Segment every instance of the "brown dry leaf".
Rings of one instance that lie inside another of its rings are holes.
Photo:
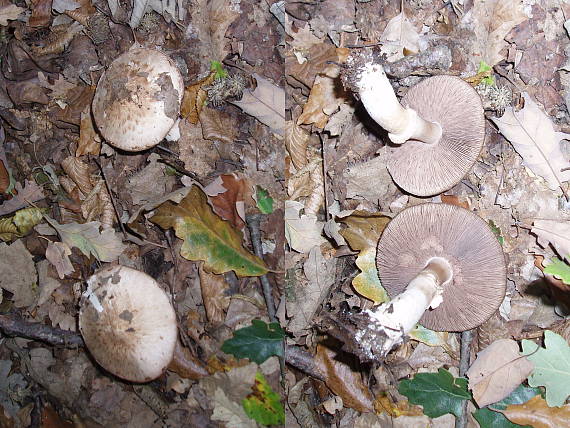
[[[9,245],[0,242],[0,287],[12,293],[15,306],[19,308],[32,305],[36,302],[38,297],[37,280],[37,273],[32,256],[20,239]]]
[[[214,170],[216,161],[219,157],[217,150],[214,149],[214,143],[203,138],[202,130],[199,125],[194,125],[186,121],[180,121],[180,129],[181,137],[179,141],[180,157],[184,164],[185,169],[194,173],[200,177],[206,176]]]
[[[55,25],[51,27],[51,31],[44,44],[41,48],[36,46],[32,47],[32,51],[35,55],[39,56],[53,54],[62,54],[72,41],[76,34],[83,30],[83,26],[77,22],[73,22],[71,25],[67,24]],[[82,106],[81,111],[84,110]]]
[[[144,168],[133,175],[128,179],[128,183],[130,190],[132,200],[134,205],[143,205],[168,193],[172,190],[176,181],[174,176],[165,174],[166,166],[158,161],[161,157],[155,153],[151,153],[147,159],[148,163]]]
[[[58,273],[59,278],[62,279],[67,275],[73,272],[74,270],[73,266],[70,261],[69,255],[71,255],[71,250],[67,244],[62,242],[54,242],[50,241],[48,244],[45,255],[47,259],[56,269]]]
[[[91,177],[90,166],[77,157],[73,156],[67,156],[61,163],[64,172],[72,179],[84,196],[90,193],[94,186]]]
[[[547,248],[550,243],[553,246],[561,257],[565,258],[570,263],[570,221],[542,220],[535,220],[531,232],[538,236],[538,242],[542,247]]]
[[[183,378],[195,380],[198,380],[209,375],[204,364],[200,360],[193,356],[188,348],[184,347],[178,342],[177,342],[172,362],[168,365],[168,370],[173,371]]]
[[[32,14],[28,21],[28,25],[34,28],[41,27],[45,27],[49,26],[51,19],[52,0],[32,0]]]
[[[350,366],[339,360],[336,352],[322,345],[318,345],[315,360],[316,365],[325,375],[326,379],[325,383],[335,394],[341,397],[345,406],[361,412],[369,412],[374,410],[373,399],[372,395],[362,379],[362,374],[353,370]]]
[[[215,78],[215,72],[211,72],[206,78],[202,79],[197,82],[190,85],[185,88],[181,107],[181,116],[186,119],[192,124],[198,124],[200,113],[204,106],[207,99],[207,92],[201,88],[211,84]]]
[[[509,31],[517,25],[528,19],[523,10],[523,6],[521,0],[476,0],[468,13],[464,15],[461,23],[461,27],[473,28],[475,36],[475,40],[473,44],[469,49],[472,60],[477,66],[482,59],[491,67],[492,67],[502,60],[504,56],[499,53],[508,44],[503,40]]]
[[[469,201],[458,197],[459,196],[453,195],[441,195],[441,201],[446,204],[455,205],[461,207],[465,209],[470,210]]]
[[[269,81],[269,80],[253,72],[252,76],[256,79],[257,87],[252,91],[249,89],[244,90],[242,99],[239,101],[231,101],[231,103],[239,107],[246,113],[256,118],[262,123],[266,125],[276,134],[284,136],[285,132],[285,90]]]
[[[521,404],[514,404],[510,405],[504,410],[497,410],[507,417],[511,422],[524,426],[528,425],[534,428],[556,428],[567,427],[570,420],[570,403],[560,407],[549,407],[544,399],[539,394],[525,403]]]
[[[323,72],[329,65],[330,61],[339,62],[339,57],[337,53],[337,48],[329,44],[321,43],[313,46],[299,57],[299,53],[294,52],[287,56],[285,66],[286,74],[289,78],[288,83],[297,88],[302,85],[308,88],[312,87],[317,75]]]
[[[412,54],[419,52],[419,43],[420,37],[413,24],[406,17],[403,9],[400,14],[390,19],[380,39],[381,41],[386,42],[382,47],[382,52],[388,54],[388,62],[393,62],[404,57],[404,51],[409,52]]]
[[[220,111],[205,106],[200,115],[199,118],[202,129],[203,136],[206,140],[219,141],[229,144],[233,143],[233,142],[236,137],[238,126],[230,115]]]
[[[7,169],[2,159],[0,159],[0,194],[4,194],[8,188],[10,184],[10,177]]]
[[[75,426],[73,423],[63,420],[49,404],[42,408],[41,419],[41,424],[42,428],[74,428]]]
[[[218,177],[204,189],[205,193],[210,197],[209,199],[212,204],[215,213],[224,219],[230,221],[230,223],[238,229],[243,229],[245,225],[245,200],[249,200],[248,197],[251,197],[251,186],[248,179],[240,173],[233,173],[231,174],[224,174]]]
[[[222,324],[225,318],[225,312],[228,308],[230,303],[230,297],[225,294],[225,291],[229,289],[229,287],[223,275],[213,274],[205,271],[200,264],[199,272],[202,297],[208,321],[214,325]]]
[[[307,164],[307,149],[310,137],[310,133],[298,125],[293,121],[286,121],[286,131],[285,142],[286,148],[291,158],[291,160],[295,169],[299,170]]]
[[[80,135],[77,149],[75,155],[77,157],[89,154],[96,156],[100,155],[101,145],[101,140],[98,133],[96,132],[91,115],[91,106],[89,105],[81,114],[80,131]]]
[[[16,20],[22,12],[26,10],[26,9],[19,7],[14,4],[9,4],[0,8],[0,26],[7,26],[9,20]]]
[[[81,114],[91,103],[93,99],[95,88],[94,86],[77,86],[66,93],[65,107],[61,108],[57,106],[50,111],[50,115],[53,114],[55,118],[60,121],[78,126],[80,126],[81,120]]]
[[[482,351],[477,354],[477,358],[466,373],[469,379],[469,388],[472,390],[473,396],[479,407],[484,407],[490,404],[497,402],[510,395],[530,374],[535,367],[527,358],[520,355],[518,343],[511,339],[501,339],[494,342]]]
[[[378,414],[386,413],[393,417],[406,416],[420,416],[424,414],[420,406],[411,405],[407,400],[401,400],[396,403],[391,397],[390,395],[381,394],[375,399],[374,404],[374,411]]]
[[[39,85],[42,87],[50,90],[49,96],[52,100],[57,99],[61,100],[65,99],[67,94],[71,89],[76,88],[77,85],[66,80],[62,75],[58,75],[58,79],[54,79],[54,83],[52,84],[44,73],[40,72],[38,74]]]
[[[5,215],[17,210],[25,207],[31,203],[45,198],[42,189],[35,182],[26,180],[23,189],[19,182],[15,186],[16,196],[0,205],[0,215]]]
[[[222,61],[226,56],[228,52],[226,45],[225,34],[228,28],[239,14],[239,6],[237,6],[230,0],[198,0],[192,9],[192,24],[196,32],[195,36],[199,41],[202,48],[203,61]]]

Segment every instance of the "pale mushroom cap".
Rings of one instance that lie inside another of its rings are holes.
[[[157,145],[167,134],[178,118],[184,89],[183,79],[174,62],[161,52],[152,49],[134,48],[116,58],[99,80],[92,105],[92,111],[98,129],[106,141],[117,148],[128,151],[141,151]]]
[[[472,167],[481,152],[485,137],[485,126],[484,111],[480,97],[470,85],[458,77],[450,76],[435,76],[424,80],[410,89],[402,99],[402,105],[413,108],[423,119],[441,124],[442,136],[440,142],[432,145],[413,140],[407,141],[404,145],[389,148],[388,170],[396,183],[405,191],[418,196],[430,196],[444,192],[460,182]]]
[[[135,382],[147,382],[160,376],[171,362],[177,340],[177,325],[175,313],[167,295],[153,278],[142,272],[123,266],[113,266],[100,271],[89,278],[87,291],[82,295],[79,319],[79,328],[90,353],[103,368],[121,378]]]
[[[484,322],[498,309],[504,298],[506,287],[506,269],[503,251],[496,237],[485,221],[470,211],[456,206],[444,204],[422,204],[405,209],[392,220],[383,232],[377,248],[377,266],[381,282],[392,298],[403,292],[411,280],[422,271],[429,259],[433,257],[442,257],[450,263],[453,270],[452,280],[444,286],[443,301],[436,309],[427,309],[419,323],[430,329],[440,331],[465,331],[476,327]]]

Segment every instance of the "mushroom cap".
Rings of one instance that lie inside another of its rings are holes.
[[[439,123],[442,128],[442,138],[437,144],[428,144],[415,140],[410,140],[400,146],[389,146],[388,170],[395,182],[405,191],[418,196],[429,196],[441,193],[459,183],[472,167],[481,152],[485,137],[485,126],[484,111],[480,97],[470,85],[458,77],[441,75],[428,78],[411,88],[401,100],[402,105],[414,109],[420,117],[428,121]]]
[[[407,208],[397,215],[386,227],[379,241],[377,251],[377,266],[381,281],[391,298],[403,292],[411,281],[423,270],[431,257],[442,257],[451,264],[453,275],[451,281],[444,286],[443,301],[436,309],[427,309],[420,321],[423,326],[436,331],[463,331],[471,329],[483,323],[498,309],[504,298],[506,289],[506,267],[503,251],[495,235],[485,221],[470,211],[453,205],[428,203]]]
[[[113,266],[101,270],[89,278],[87,291],[82,295],[79,319],[79,328],[90,353],[101,366],[118,377],[135,382],[147,382],[160,376],[171,362],[177,341],[177,324],[174,310],[166,294],[152,277],[142,272],[123,266]]]
[[[92,110],[97,127],[106,141],[117,148],[127,151],[141,151],[157,145],[167,134],[178,118],[184,87],[182,76],[172,60],[162,53],[153,49],[136,48],[128,51],[115,59],[99,80],[93,101]]]

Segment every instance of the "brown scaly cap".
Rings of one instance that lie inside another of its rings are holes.
[[[153,278],[142,272],[123,266],[112,266],[95,273],[88,281],[88,290],[82,295],[79,319],[79,328],[90,353],[101,366],[118,377],[134,382],[147,382],[160,376],[172,360],[177,340],[177,325],[175,313],[168,297]]]
[[[413,278],[421,272],[429,259],[436,256],[444,258],[451,264],[453,271],[453,279],[444,287],[443,302],[435,309],[428,309],[419,322],[427,328],[438,331],[464,331],[477,327],[488,319],[499,307],[504,298],[506,287],[506,269],[503,251],[496,237],[485,221],[470,211],[456,206],[444,204],[422,204],[405,209],[390,222],[384,231],[378,244],[377,265],[381,282],[391,297],[401,294]]]
[[[184,89],[182,76],[172,60],[158,50],[136,48],[128,51],[115,59],[99,80],[92,106],[93,115],[98,129],[107,142],[117,148],[128,151],[140,151],[155,146],[165,137],[178,118]]]
[[[482,149],[485,136],[485,128],[484,111],[480,97],[470,85],[458,77],[450,76],[436,76],[424,80],[410,89],[401,101],[402,105],[414,109],[422,119],[439,123],[443,131],[441,140],[436,144],[431,145],[411,140],[400,146],[389,148],[388,170],[396,183],[407,192],[419,196],[430,196],[446,191],[461,181],[474,164]]]

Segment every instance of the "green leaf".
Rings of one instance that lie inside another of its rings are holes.
[[[546,387],[546,400],[549,407],[562,406],[570,394],[570,348],[564,338],[549,330],[545,330],[545,348],[540,347],[530,340],[523,340],[522,344],[523,350],[523,355],[526,355],[528,359],[534,363],[535,367],[531,375],[528,379],[529,385],[533,387],[542,386]]]
[[[462,414],[462,409],[463,401],[471,399],[471,395],[467,389],[468,380],[464,378],[454,378],[450,372],[440,367],[438,373],[422,373],[416,374],[412,380],[405,380],[400,382],[399,388],[399,392],[407,397],[410,403],[415,404],[422,405],[424,410],[424,414],[432,418],[438,417],[448,413],[451,413],[458,417]]]
[[[229,222],[225,221],[215,214],[208,203],[207,197],[199,187],[193,186],[187,195],[177,204],[167,200],[157,208],[156,214],[149,219],[164,229],[174,228],[176,236],[184,241],[180,253],[184,258],[194,261],[203,260],[205,264],[205,269],[217,274],[225,273],[234,270],[239,276],[260,276],[269,271],[261,259],[247,251],[242,245],[242,235]]]
[[[255,379],[255,383],[253,387],[253,393],[247,396],[242,402],[243,407],[248,417],[263,425],[281,425],[285,423],[285,413],[283,405],[281,403],[281,397],[275,392],[274,392],[261,372],[257,371]]]
[[[491,75],[492,71],[492,68],[485,62],[484,61],[480,61],[478,72],[479,73],[488,73],[488,76],[481,79],[481,82],[489,86],[495,85],[495,80],[493,76]]]
[[[570,285],[570,265],[563,261],[557,258],[553,258],[549,264],[545,266],[544,272],[553,275],[562,280],[565,284]],[[567,258],[570,259],[570,256]]]
[[[222,64],[218,61],[211,61],[211,71],[215,71],[215,79],[226,78],[228,75],[227,71],[224,69]]]
[[[45,208],[29,207],[31,208],[22,209],[16,212],[13,217],[13,223],[17,226],[18,230],[21,235],[25,235],[30,232],[31,229],[42,221],[44,213],[45,215],[49,210]]]
[[[500,228],[492,221],[494,220],[488,220],[488,223],[493,233],[494,233],[498,240],[501,246],[503,246],[504,242],[504,238],[502,236]]]
[[[223,352],[234,355],[237,358],[248,358],[252,361],[261,364],[270,357],[274,355],[281,357],[283,356],[283,340],[285,333],[278,323],[272,323],[268,324],[260,320],[252,320],[252,325],[238,330],[234,332],[234,337],[225,341],[221,348]]]
[[[442,347],[445,351],[451,355],[453,355],[455,351],[450,344],[450,332],[445,332],[433,331],[419,324],[417,324],[415,328],[411,330],[408,334],[412,339],[419,341],[429,346],[433,347],[438,346]]]
[[[488,407],[476,410],[473,415],[479,424],[481,428],[520,428],[521,426],[511,422],[501,413],[489,409],[505,410],[509,404],[523,404],[541,392],[539,388],[531,388],[521,385],[507,397],[500,401],[495,403]]]
[[[269,195],[268,191],[262,188],[261,186],[257,185],[256,188],[256,196],[257,206],[260,211],[264,214],[271,214],[273,211],[273,205],[274,201]]]

